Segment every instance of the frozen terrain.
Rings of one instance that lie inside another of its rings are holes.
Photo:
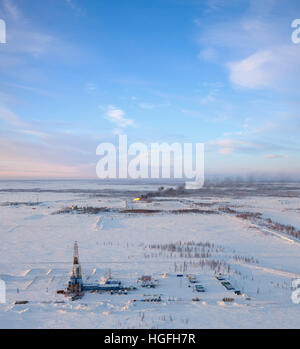
[[[157,192],[158,184],[140,183],[136,184],[124,183],[120,184],[98,181],[1,181],[0,186],[0,277],[6,284],[6,304],[0,304],[0,328],[300,328],[300,305],[292,302],[292,280],[300,277],[300,241],[298,233],[300,229],[300,183],[235,183],[211,184],[199,191]],[[66,287],[71,272],[74,240],[78,241],[84,281],[99,281],[110,270],[113,277],[124,283],[137,286],[137,290],[122,294],[108,294],[86,293],[82,299],[73,301],[55,292]],[[157,288],[142,288],[136,281],[143,274],[152,276],[157,282]],[[241,295],[226,289],[216,277],[218,273],[222,274]],[[192,273],[206,291],[198,293],[188,277]],[[132,201],[143,193],[145,200]],[[25,304],[15,304],[16,301],[29,301]]]

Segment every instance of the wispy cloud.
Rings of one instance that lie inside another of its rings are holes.
[[[274,151],[291,150],[293,146],[276,144],[265,142],[259,139],[248,140],[242,139],[226,138],[222,138],[208,143],[206,149],[209,151],[217,152],[223,155],[230,155],[234,153],[247,154],[252,154],[256,156],[260,154],[265,154]],[[270,156],[269,154],[264,156]]]
[[[7,41],[6,45],[0,45],[0,70],[6,74],[19,78],[26,75],[23,71],[27,69],[27,73],[31,68],[31,73],[27,75],[33,75],[33,72],[38,70],[36,63],[32,65],[32,59],[36,60],[42,57],[52,61],[58,58],[60,63],[68,62],[70,65],[70,57],[75,57],[79,55],[79,51],[71,44],[62,40],[58,37],[38,27],[25,15],[17,4],[11,0],[3,0],[0,4],[0,13],[4,17],[7,24],[7,29],[6,33]],[[16,74],[16,68],[19,68]]]
[[[33,25],[28,20],[16,4],[10,0],[3,0],[1,5],[0,3],[0,10],[4,15],[9,28],[7,31],[7,44],[1,49],[4,54],[14,53],[18,53],[29,54],[35,56],[39,55],[47,51],[51,48],[54,43],[54,38],[50,35],[39,30],[34,29]]]
[[[225,155],[229,155],[237,151],[247,152],[251,151],[256,151],[262,147],[258,144],[252,142],[226,138],[228,139],[220,139],[209,143],[208,145],[208,149],[213,151],[217,150],[220,154]]]
[[[108,141],[112,141],[109,135],[101,135],[80,129],[79,132],[68,132],[68,129],[63,129],[61,124],[58,130],[56,126],[46,122],[37,124],[21,121],[19,117],[13,113],[6,111],[5,115],[0,113],[2,121],[6,123],[6,127],[1,126],[0,133],[0,154],[1,162],[0,177],[11,178],[74,178],[84,177],[88,178],[95,177],[95,168],[97,161],[94,150],[101,139]]]
[[[265,158],[268,159],[277,159],[288,158],[288,157],[287,155],[273,154],[269,154],[271,155],[266,155]]]
[[[10,17],[16,21],[21,19],[22,17],[22,15],[20,11],[16,5],[16,4],[9,0],[3,0],[2,2],[5,13],[9,15]]]
[[[152,104],[154,103],[139,103],[138,106],[142,109],[151,110],[157,108],[163,107],[167,107],[170,106],[170,103]]]
[[[212,12],[219,11],[224,5],[225,0],[207,0],[206,3],[206,12]]]
[[[81,15],[83,14],[83,12],[82,8],[80,8],[75,0],[65,0],[65,2],[67,5],[68,6],[74,11]]]
[[[132,119],[126,118],[125,117],[125,113],[122,109],[115,107],[117,106],[109,105],[106,112],[105,118],[116,125],[121,128],[129,127],[134,127],[136,126],[134,121]]]
[[[230,80],[235,84],[242,87],[251,88],[271,87],[279,88],[283,85],[285,85],[291,81],[298,80],[300,70],[299,67],[300,48],[295,45],[286,45],[257,52],[239,61],[229,63],[228,65],[230,73]]]
[[[0,138],[0,153],[1,161],[0,178],[10,178],[8,179],[17,178],[80,178],[81,177],[92,178],[95,172],[95,163],[74,163],[72,164],[65,161],[57,160],[54,156],[49,156],[50,148],[42,147],[39,149],[29,143],[19,142],[21,141],[13,142],[4,138]]]
[[[139,107],[143,109],[154,109],[155,107],[155,105],[150,103],[139,103]]]
[[[200,59],[202,59],[209,62],[215,62],[217,58],[217,50],[215,48],[209,47],[205,47],[207,48],[204,48],[199,52],[198,57]]]
[[[248,8],[237,17],[232,17],[230,21],[224,21],[205,26],[199,26],[201,30],[199,37],[199,42],[201,46],[201,51],[199,57],[206,60],[212,60],[218,57],[218,63],[225,65],[228,69],[230,81],[237,86],[252,89],[262,88],[289,89],[293,88],[297,85],[300,72],[299,63],[300,49],[300,45],[296,45],[291,42],[291,18],[287,8],[283,10],[283,3],[274,1],[261,2],[253,1],[248,1]],[[210,8],[219,8],[221,5],[228,9],[234,2],[212,1]],[[279,17],[278,13],[283,13]]]
[[[12,132],[17,134],[21,134],[33,136],[40,138],[46,138],[48,134],[37,129],[36,130],[36,126],[32,123],[26,122],[24,121],[17,115],[11,110],[2,104],[2,106],[0,102],[0,120],[8,125],[8,127],[6,128],[8,132]]]
[[[276,123],[272,122],[267,122],[260,126],[258,126],[256,122],[254,126],[249,124],[249,120],[246,119],[244,123],[238,131],[226,132],[224,134],[225,137],[234,136],[244,136],[242,137],[257,135],[261,134],[265,134],[270,131],[274,130],[278,125]]]
[[[22,127],[23,127],[26,125],[17,115],[7,108],[3,106],[0,105],[0,120],[2,120],[6,122],[15,126]]]

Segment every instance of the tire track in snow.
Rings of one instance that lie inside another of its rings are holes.
[[[34,278],[34,279],[28,282],[26,286],[25,285],[25,290],[29,289],[32,285],[33,284],[36,282],[39,277],[37,276],[35,277]]]
[[[300,274],[298,274],[287,271],[277,269],[266,267],[239,262],[240,263],[234,263],[241,265],[254,269],[264,272],[275,274],[281,276],[291,278],[300,278]]]
[[[12,233],[13,232],[19,228],[23,226],[18,224],[16,225],[9,230],[8,229],[8,233]]]
[[[291,239],[282,234],[275,232],[266,228],[261,228],[261,230],[267,232],[280,238],[288,242],[293,244],[295,243],[300,245],[300,243],[297,241],[293,239]]]

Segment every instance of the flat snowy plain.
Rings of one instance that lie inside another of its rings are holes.
[[[93,181],[1,181],[0,186],[0,277],[6,284],[6,304],[0,304],[0,328],[300,328],[300,305],[292,302],[292,280],[300,277],[300,240],[283,232],[269,229],[256,222],[238,217],[230,211],[261,213],[263,218],[270,218],[274,221],[300,229],[300,184],[288,183],[238,185],[230,184],[205,189],[201,192],[154,196],[149,199],[131,203],[137,195],[157,190],[158,184],[112,184]],[[74,240],[79,243],[79,253],[85,282],[98,281],[110,271],[113,277],[129,285],[136,285],[138,289],[121,295],[86,293],[82,299],[73,301],[55,292],[59,289],[65,288],[71,271]],[[90,214],[76,211],[57,214],[60,209],[72,206],[106,208],[105,212]],[[155,289],[142,288],[136,281],[143,274],[150,275],[157,280],[158,285]],[[226,290],[215,277],[220,271],[242,295],[237,295],[232,291]],[[207,292],[197,293],[187,277],[192,273]],[[161,302],[146,301],[160,296]],[[28,301],[27,305],[15,304],[15,301]],[[233,298],[229,303],[222,298]]]

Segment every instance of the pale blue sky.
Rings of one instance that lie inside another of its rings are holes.
[[[300,172],[299,140],[300,118],[300,45],[292,42],[292,21],[300,16],[300,4],[298,0],[111,0],[0,0],[0,18],[5,20],[7,28],[7,44],[0,44],[0,177],[8,178],[91,178],[96,176],[95,170],[98,159],[95,153],[97,145],[105,140],[115,142],[117,133],[127,133],[129,142],[204,142],[206,149],[206,173],[222,175],[266,174],[299,176]]]

